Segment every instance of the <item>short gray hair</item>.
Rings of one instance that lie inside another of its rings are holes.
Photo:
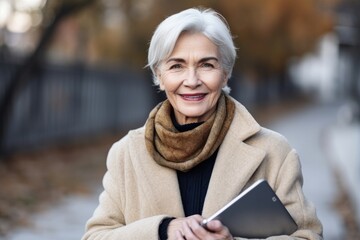
[[[148,51],[148,62],[147,66],[151,69],[153,76],[153,81],[156,86],[159,86],[159,81],[156,75],[156,71],[163,60],[170,56],[181,33],[188,31],[202,33],[214,43],[218,47],[220,56],[220,62],[229,80],[231,76],[236,57],[236,49],[227,23],[224,17],[220,14],[211,9],[191,8],[170,16],[159,24],[152,37]],[[229,94],[230,88],[226,86],[222,89]]]

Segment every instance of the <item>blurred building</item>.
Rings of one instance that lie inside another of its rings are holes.
[[[353,5],[345,2],[339,5],[336,10],[336,22],[334,32],[328,34],[322,38],[315,52],[307,55],[301,59],[293,61],[290,67],[293,78],[298,85],[302,87],[305,91],[310,93],[322,101],[330,101],[342,99],[347,99],[355,102],[360,93],[360,73],[359,69],[360,57],[360,53],[359,49],[360,45],[360,34],[359,18],[358,14],[360,10],[356,6],[360,4]]]

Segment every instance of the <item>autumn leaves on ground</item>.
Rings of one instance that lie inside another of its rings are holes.
[[[91,192],[95,186],[100,186],[102,177],[105,171],[105,161],[107,152],[112,143],[115,141],[115,137],[108,137],[91,143],[82,143],[71,146],[58,147],[34,152],[18,154],[0,161],[0,236],[18,226],[31,224],[29,221],[29,215],[35,212],[51,208],[60,199],[67,195],[74,194],[87,194]]]

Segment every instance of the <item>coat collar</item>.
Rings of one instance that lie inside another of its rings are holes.
[[[222,144],[219,150],[216,161],[210,181],[208,191],[206,196],[202,215],[207,218],[218,210],[239,194],[265,157],[265,152],[262,150],[249,145],[244,141],[260,131],[261,127],[248,112],[243,105],[234,100],[236,104],[234,119]],[[141,162],[134,163],[140,166],[133,166],[143,177],[146,182],[141,190],[146,197],[149,204],[156,203],[152,205],[154,214],[163,214],[165,212],[171,216],[180,217],[184,215],[176,171],[159,165],[147,154],[145,146],[142,149],[144,157]],[[134,146],[137,151],[140,151],[139,146]],[[138,143],[140,138],[133,142]]]

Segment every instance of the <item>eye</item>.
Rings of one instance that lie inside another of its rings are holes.
[[[208,62],[205,62],[201,64],[201,67],[206,68],[214,68],[214,65]]]
[[[169,67],[170,70],[175,70],[183,68],[182,67],[182,65],[180,64],[174,64]]]

